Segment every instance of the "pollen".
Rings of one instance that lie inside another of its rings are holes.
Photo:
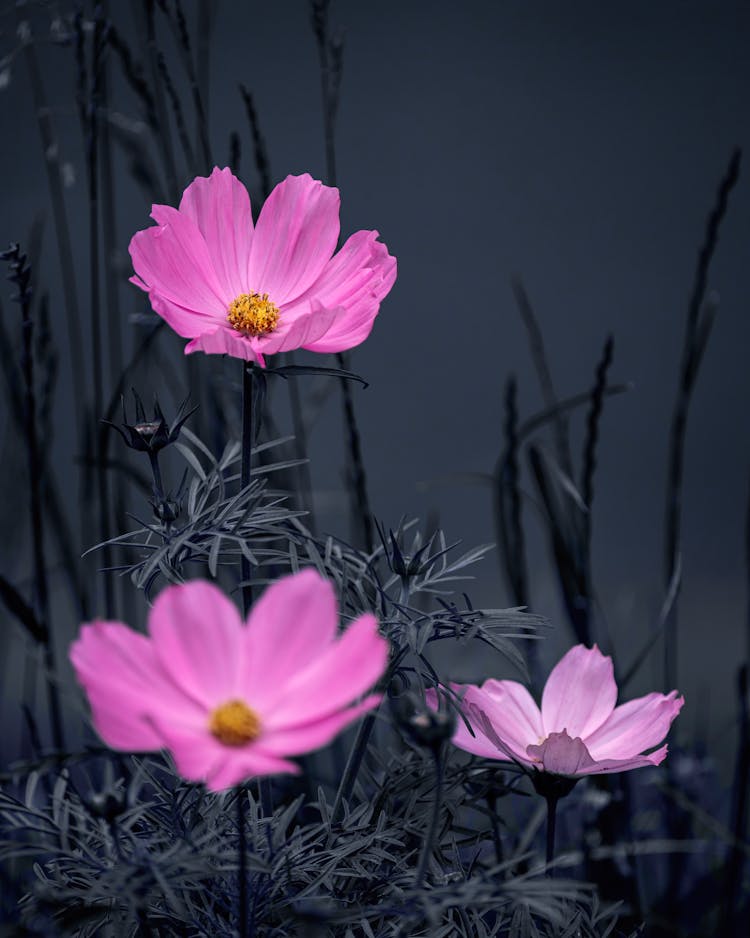
[[[261,294],[252,292],[238,295],[229,306],[227,319],[233,328],[244,335],[254,337],[266,335],[274,330],[279,320],[279,309],[269,298],[267,293]]]
[[[213,736],[226,746],[240,746],[257,739],[261,731],[261,723],[259,715],[243,701],[238,699],[233,699],[217,707],[211,714],[209,724],[209,729]]]

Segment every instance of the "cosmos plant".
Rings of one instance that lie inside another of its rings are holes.
[[[370,333],[381,302],[396,281],[396,261],[378,239],[378,231],[357,231],[335,253],[340,231],[338,190],[313,179],[310,175],[289,176],[272,190],[254,226],[248,192],[228,168],[215,168],[209,177],[197,177],[186,189],[177,209],[166,205],[153,205],[151,215],[156,225],[136,233],[129,246],[135,272],[132,282],[148,293],[152,307],[179,335],[191,339],[184,351],[229,355],[265,366],[265,355],[302,348],[325,353],[345,351],[361,343]]]
[[[327,744],[338,732],[379,703],[380,696],[372,693],[355,703],[381,677],[388,659],[388,643],[379,635],[377,621],[371,613],[360,616],[337,638],[338,613],[332,585],[311,569],[273,582],[256,603],[245,623],[233,603],[214,584],[198,580],[165,588],[157,598],[149,615],[147,638],[119,622],[97,621],[83,626],[69,656],[91,704],[94,727],[110,747],[126,751],[170,750],[179,773],[190,781],[205,781],[208,788],[217,792],[256,776],[300,771],[287,757],[309,752]]]
[[[595,644],[592,649],[578,644],[569,650],[551,671],[544,688],[540,708],[524,685],[512,680],[487,680],[481,686],[452,684],[451,689],[461,697],[465,720],[459,720],[452,742],[458,747],[480,756],[518,763],[534,772],[577,779],[587,775],[612,773],[660,764],[667,755],[667,744],[660,746],[685,701],[675,690],[666,695],[655,692],[615,707],[618,692],[612,659],[602,654]]]

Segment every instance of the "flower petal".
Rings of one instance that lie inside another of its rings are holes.
[[[684,698],[678,696],[677,690],[667,695],[652,693],[616,707],[608,719],[585,741],[594,759],[629,759],[661,743],[666,736],[672,723],[684,704]]]
[[[367,696],[360,704],[341,710],[319,720],[308,721],[295,726],[287,726],[269,732],[268,736],[262,736],[258,741],[258,746],[266,753],[278,755],[297,755],[321,748],[331,741],[338,733],[365,713],[375,708],[383,698],[379,693]]]
[[[577,645],[568,651],[550,673],[543,692],[541,709],[544,734],[567,732],[570,737],[580,737],[585,740],[612,714],[617,696],[617,688],[614,680],[612,659],[603,655],[595,644],[590,650],[583,645]]]
[[[257,347],[258,339],[245,337],[235,330],[222,325],[218,325],[199,334],[186,345],[184,351],[186,355],[199,351],[209,354],[225,354],[248,361],[257,362],[261,367],[265,367],[265,361],[262,354]]]
[[[510,680],[499,680],[490,679],[481,684],[481,691],[490,697],[494,705],[490,714],[494,728],[500,737],[510,744],[514,750],[525,754],[527,745],[538,742],[544,735],[542,717],[538,706],[527,688],[518,682]]]
[[[595,764],[586,746],[580,737],[571,738],[566,731],[560,733],[554,732],[539,745],[528,745],[527,753],[536,763],[540,763],[539,769],[551,774],[574,777]]]
[[[377,618],[368,613],[354,620],[340,639],[332,643],[307,666],[281,685],[263,720],[269,730],[298,725],[302,719],[319,719],[332,714],[347,705],[370,689],[385,672],[389,654],[389,643],[379,635]]]
[[[193,221],[204,238],[213,267],[227,295],[232,298],[249,291],[248,274],[248,265],[253,232],[253,224],[250,199],[246,188],[232,173],[229,168],[220,169],[216,166],[209,177],[197,177],[185,190],[178,210]]]
[[[351,348],[361,343],[369,335],[381,301],[390,290],[396,278],[396,259],[389,254],[386,246],[377,240],[378,231],[359,231],[352,235],[326,266],[320,277],[306,293],[302,299],[315,297],[325,308],[341,307],[343,312],[320,338],[305,343],[303,347],[316,352],[336,352]]]
[[[645,767],[660,765],[666,757],[668,750],[667,744],[649,754],[640,755],[627,759],[613,759],[597,760],[591,765],[578,770],[578,775],[608,774]]]
[[[216,317],[196,311],[184,308],[164,298],[155,291],[149,291],[149,300],[153,310],[181,337],[192,338],[204,331],[208,328],[212,330],[216,328]]]
[[[243,692],[254,707],[262,709],[270,695],[276,697],[280,686],[306,667],[329,647],[336,637],[338,620],[337,602],[332,584],[311,567],[298,573],[280,578],[266,588],[251,610],[243,637],[243,666],[240,679]]]
[[[148,626],[156,653],[162,665],[176,683],[197,702],[209,709],[237,696],[240,689],[238,684],[243,646],[243,628],[240,615],[236,607],[218,587],[208,581],[194,580],[187,583],[168,587],[159,594],[150,612]]]
[[[516,742],[502,737],[495,727],[498,707],[492,697],[481,688],[474,685],[450,684],[451,689],[461,698],[460,708],[461,713],[457,715],[456,730],[452,738],[453,744],[465,751],[482,757],[504,761],[519,761],[529,765],[531,761],[526,754],[525,745],[519,746]],[[434,690],[429,689],[426,693],[427,704],[437,710],[437,698]]]
[[[216,274],[204,239],[195,223],[176,209],[163,205],[153,205],[151,216],[158,224],[138,232],[131,239],[129,250],[136,274],[152,291],[183,308],[217,318],[225,318],[228,305],[234,297],[227,295]]]
[[[122,623],[98,621],[82,626],[79,637],[71,646],[69,656],[79,682],[86,692],[91,706],[93,723],[99,735],[110,746],[116,749],[135,751],[159,750],[163,745],[163,740],[153,726],[152,715],[163,715],[165,720],[181,724],[199,722],[203,711],[181,691],[164,671],[157,658],[151,641]]]
[[[207,788],[215,792],[222,791],[255,777],[279,774],[299,774],[301,770],[299,766],[292,762],[260,752],[256,747],[248,747],[248,750],[239,750],[226,754],[225,760],[219,766],[210,773],[206,781]]]
[[[300,348],[308,348],[328,332],[331,328],[345,313],[342,309],[326,309],[315,300],[309,305],[309,312],[287,318],[286,310],[281,311],[282,320],[279,327],[267,335],[256,338],[256,347],[264,354],[271,354],[282,351],[288,351]]]
[[[255,776],[280,773],[297,773],[300,769],[293,763],[257,751],[255,744],[251,743],[243,747],[233,747],[225,746],[212,736],[205,725],[196,729],[188,730],[173,726],[163,721],[157,721],[157,729],[164,741],[163,745],[170,751],[179,774],[185,779],[196,782],[205,782],[208,788],[214,791],[221,791]]]
[[[205,781],[209,774],[219,768],[225,760],[227,747],[223,745],[209,733],[206,725],[189,730],[175,726],[165,721],[155,720],[155,726],[162,740],[162,746],[170,752],[178,773],[184,779],[195,782]]]
[[[298,297],[314,283],[333,254],[339,235],[339,191],[305,175],[289,176],[274,188],[261,210],[252,243],[249,262],[248,278],[251,290],[261,293],[268,293],[271,300],[278,306]]]

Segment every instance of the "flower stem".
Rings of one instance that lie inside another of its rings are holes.
[[[164,502],[164,494],[163,483],[158,458],[158,452],[150,450],[148,454],[151,466],[153,480],[154,494],[157,502]]]
[[[252,461],[252,451],[254,431],[253,399],[254,395],[254,364],[243,362],[242,401],[242,427],[240,487],[242,491],[251,483]],[[251,569],[249,560],[242,553],[240,563],[243,614],[246,619],[252,605],[252,587],[250,583]],[[259,779],[259,796],[262,808],[272,814],[272,791],[269,779]],[[240,935],[244,938],[246,932],[240,930]]]
[[[429,826],[425,839],[415,880],[415,888],[418,890],[422,888],[429,860],[433,850],[438,825],[443,789],[443,778],[442,745],[433,750],[435,766],[435,791],[432,811]]]
[[[546,863],[549,865],[553,862],[555,849],[556,817],[557,806],[559,798],[553,795],[547,795],[546,799],[547,805],[546,855]],[[551,877],[554,876],[554,872],[551,868],[548,872]]]
[[[236,807],[237,813],[236,817],[238,830],[238,859],[239,863],[238,880],[238,933],[241,938],[248,938],[249,931],[248,912],[247,854],[247,850],[245,826],[245,812],[246,796],[244,787],[240,784],[236,789]]]
[[[353,505],[353,515],[358,514],[361,541],[367,554],[372,554],[374,547],[374,536],[372,516],[360,436],[352,395],[346,379],[340,378],[343,403],[344,419],[347,430],[349,469],[348,473]],[[336,358],[338,367],[343,370],[348,370],[348,357],[343,353],[337,353]]]
[[[243,361],[242,403],[241,479],[240,484],[242,490],[250,484],[252,463],[253,427],[253,365]],[[241,562],[242,597],[244,616],[248,615],[252,602],[252,588],[250,584],[250,562],[242,553]]]
[[[497,812],[497,802],[498,792],[493,786],[487,794],[486,798],[492,829],[493,842],[495,851],[496,860],[498,864],[502,864],[504,860],[502,842]]]
[[[344,800],[348,800],[351,796],[362,761],[365,755],[368,743],[373,730],[379,707],[376,707],[365,716],[358,728],[353,747],[348,757],[342,778],[337,791],[331,813],[331,830],[338,817]],[[377,687],[378,692],[384,691],[388,686],[404,656],[403,651],[395,656]]]
[[[359,725],[355,741],[346,763],[343,776],[335,797],[333,808],[331,814],[331,826],[337,819],[343,802],[351,797],[352,790],[373,729],[375,724],[375,717],[375,712],[368,713]]]

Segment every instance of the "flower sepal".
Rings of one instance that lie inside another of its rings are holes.
[[[128,420],[124,397],[122,397],[122,426],[104,418],[102,422],[116,430],[129,448],[142,452],[156,453],[175,442],[178,438],[183,425],[197,409],[197,406],[186,412],[188,398],[182,401],[172,422],[168,424],[156,397],[153,406],[153,417],[149,420],[146,415],[144,405],[138,393],[132,389],[135,408],[135,422],[131,424]]]
[[[563,776],[537,770],[532,770],[529,774],[530,778],[535,790],[539,795],[547,800],[553,799],[557,801],[569,794],[581,778]]]

